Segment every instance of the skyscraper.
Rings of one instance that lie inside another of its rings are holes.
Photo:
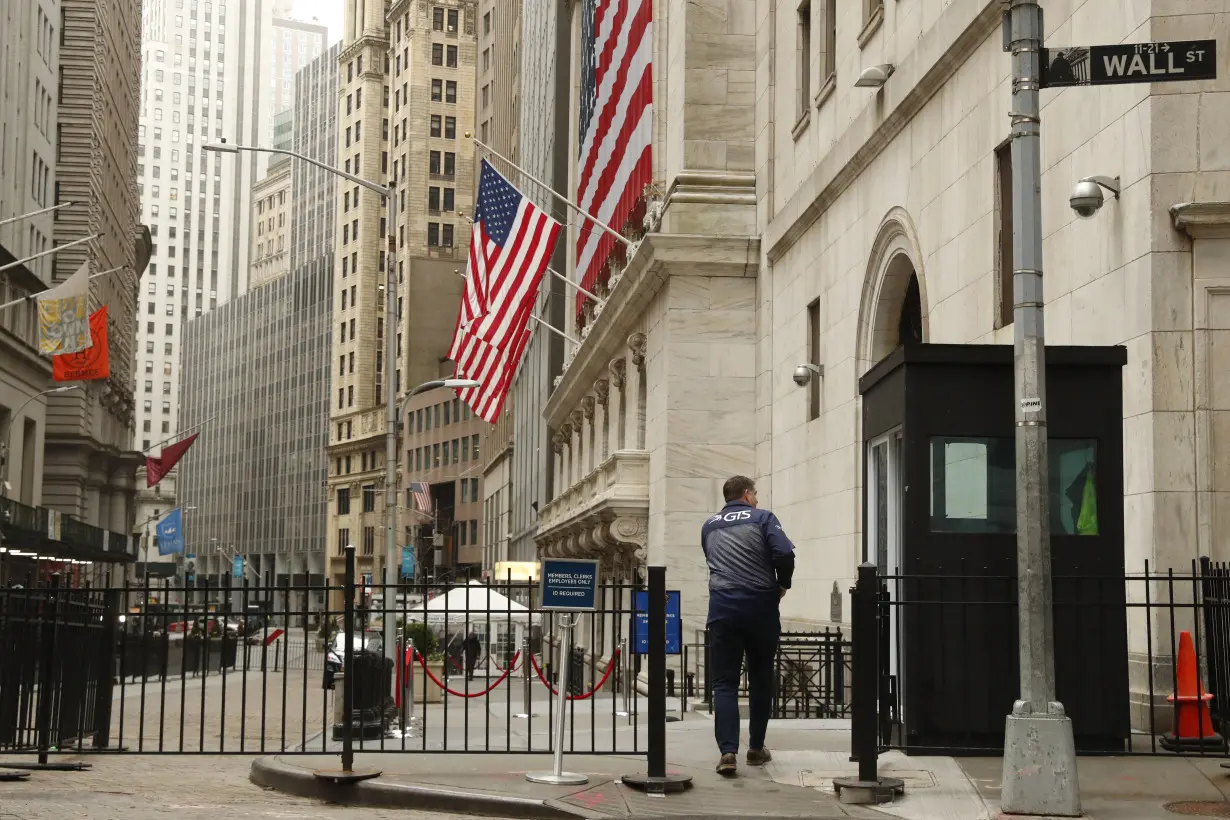
[[[338,160],[344,170],[395,188],[396,219],[391,226],[381,196],[349,183],[340,184],[334,311],[334,388],[330,398],[330,575],[341,574],[341,547],[349,542],[358,545],[361,571],[378,572],[383,563],[385,506],[366,491],[384,479],[387,393],[398,394],[452,370],[442,359],[448,352],[460,297],[469,228],[457,213],[473,211],[474,148],[464,134],[473,131],[477,10],[476,0],[397,0],[386,11],[382,3],[359,1],[348,4],[340,67]],[[447,519],[436,523],[452,529],[451,520],[479,520],[479,492],[465,511],[453,509],[463,474],[475,467],[452,461],[430,478],[441,499],[450,500]],[[386,251],[388,230],[395,238],[398,328],[385,328]],[[417,396],[416,405],[444,406],[454,393]],[[385,333],[396,333],[397,362],[385,362]],[[350,504],[350,494],[364,493],[364,504]],[[402,523],[422,524],[407,511]]]
[[[152,234],[153,256],[141,284],[137,342],[137,449],[158,451],[159,442],[179,433],[178,413],[181,326],[247,289],[249,274],[248,227],[252,220],[251,190],[261,168],[253,154],[227,159],[204,150],[205,144],[223,139],[255,146],[270,138],[273,118],[268,75],[272,70],[268,55],[274,31],[271,0],[147,0],[144,9],[142,93],[138,153],[138,176],[144,220]],[[140,488],[140,520],[175,505],[175,473],[152,489]]]
[[[340,43],[332,46],[298,72],[296,76],[291,135],[293,150],[330,166],[337,165],[338,138],[338,58],[341,48]],[[291,218],[291,270],[297,269],[304,263],[323,255],[332,256],[337,221],[335,202],[339,179],[333,174],[306,162],[292,162],[291,167],[293,196]]]

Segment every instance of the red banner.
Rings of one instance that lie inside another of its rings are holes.
[[[153,487],[170,472],[191,446],[200,433],[190,436],[178,442],[163,448],[159,457],[147,456],[146,460],[147,474],[147,487]]]
[[[53,380],[58,382],[84,380],[96,380],[109,378],[110,374],[108,336],[108,309],[105,305],[89,317],[91,346],[77,353],[54,355],[52,359],[53,369]]]

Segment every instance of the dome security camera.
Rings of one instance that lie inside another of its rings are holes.
[[[797,365],[793,373],[793,381],[800,387],[804,387],[809,384],[814,374],[818,376],[823,376],[824,371],[822,367],[811,363]]]
[[[1083,178],[1076,183],[1069,196],[1069,205],[1079,218],[1087,219],[1091,218],[1101,209],[1105,200],[1103,189],[1111,191],[1117,200],[1120,192],[1118,177],[1112,178],[1097,176]]]

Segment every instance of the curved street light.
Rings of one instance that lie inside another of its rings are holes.
[[[82,388],[82,384],[73,384],[53,388],[36,393],[14,411],[0,428],[0,496],[7,497],[9,488],[8,476],[11,427],[24,409],[39,398],[45,396]]]

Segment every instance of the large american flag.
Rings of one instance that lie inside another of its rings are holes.
[[[481,386],[457,391],[476,415],[493,424],[498,420],[513,375],[527,345],[530,333],[527,326],[538,295],[540,283],[557,241],[560,225],[508,182],[490,163],[483,159],[464,292],[449,358],[456,363],[456,377],[475,379]]]
[[[580,209],[619,231],[639,204],[645,189],[652,181],[652,0],[581,0],[582,39],[578,190]],[[583,287],[592,290],[615,247],[616,239],[584,218],[579,225],[576,268]],[[578,294],[578,311],[587,297]]]
[[[424,482],[410,482],[410,489],[415,508],[419,511],[428,515],[434,515],[434,507],[430,491],[430,486]]]

